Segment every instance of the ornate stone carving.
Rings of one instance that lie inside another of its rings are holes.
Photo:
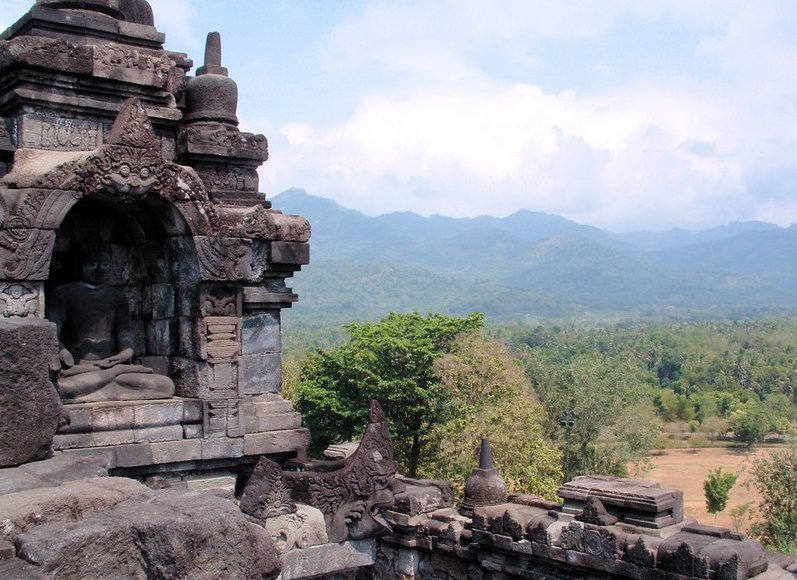
[[[98,120],[91,119],[67,118],[43,114],[25,115],[21,120],[20,146],[25,147],[49,150],[91,150],[99,146],[101,141],[101,126]]]
[[[185,127],[178,136],[178,146],[181,153],[202,153],[228,157],[233,157],[263,161],[268,160],[268,146],[267,139],[263,135],[241,132],[236,128],[225,124],[213,122],[200,122]]]
[[[212,237],[197,237],[197,251],[201,276],[207,280],[238,280],[245,279],[250,275],[251,247],[251,241],[246,239],[238,238]]]
[[[296,512],[296,505],[291,497],[290,490],[283,480],[282,471],[279,465],[265,457],[260,457],[241,495],[239,506],[242,512],[261,520],[277,516],[291,514]]]
[[[46,280],[48,276],[51,256],[55,240],[54,232],[35,229],[5,229],[0,231],[0,277],[11,280]]]
[[[169,201],[191,201],[198,206],[199,214],[208,222],[216,221],[216,211],[209,199],[201,181],[191,169],[163,160],[149,118],[137,99],[129,99],[122,107],[113,126],[106,145],[81,158],[61,165],[33,182],[34,187],[77,191],[81,195],[109,193],[121,204],[130,205],[140,200],[151,192]],[[196,233],[198,227],[189,221]]]
[[[276,239],[283,241],[294,242],[307,242],[311,236],[311,227],[309,221],[304,217],[293,215],[286,215],[272,209],[271,213],[276,227]]]
[[[93,45],[94,74],[99,77],[112,78],[119,73],[120,69],[135,72],[138,76],[125,75],[128,82],[138,80],[140,84],[150,84],[168,90],[176,88],[185,74],[166,53],[131,47],[113,43]]]
[[[264,522],[264,526],[270,534],[276,545],[278,552],[283,554],[293,549],[302,549],[328,542],[323,516],[320,511],[309,506],[299,505],[296,512],[269,518]]]
[[[286,482],[291,489],[294,500],[308,504],[321,510],[324,515],[330,542],[338,542],[348,539],[361,539],[389,532],[391,527],[378,512],[379,508],[391,506],[394,498],[392,487],[396,469],[387,421],[381,408],[376,402],[372,400],[369,412],[369,423],[359,447],[353,455],[345,460],[321,463],[324,468],[299,472],[284,472]]]
[[[549,545],[551,544],[551,536],[543,522],[539,522],[537,525],[528,529],[528,536],[530,541],[538,544]]]
[[[655,555],[647,547],[640,536],[633,545],[626,544],[625,551],[623,558],[626,561],[640,566],[651,567],[655,567]]]
[[[247,192],[256,193],[259,186],[259,179],[255,168],[235,166],[214,165],[212,166],[205,165],[196,167],[197,173],[202,180],[208,190],[212,192]]]
[[[706,578],[708,573],[708,563],[706,559],[698,554],[693,553],[692,549],[687,542],[682,542],[676,550],[672,551],[660,549],[658,555],[660,567],[666,571],[687,576],[695,576],[701,578]]]
[[[602,528],[591,527],[589,524],[583,526],[576,522],[571,522],[568,526],[562,530],[558,543],[564,549],[577,551],[606,559],[616,559],[618,555],[617,550],[617,539],[615,535]]]
[[[89,74],[92,70],[91,47],[73,44],[61,39],[49,38],[38,36],[22,36],[6,41],[0,41],[0,70],[4,69],[13,63],[45,68],[51,70],[81,74]]]
[[[240,407],[238,399],[222,399],[205,401],[203,416],[203,428],[205,437],[243,436],[244,433],[242,417],[240,413]]]
[[[220,235],[234,237],[272,240],[277,238],[277,229],[271,212],[261,205],[245,208],[237,207],[224,207],[219,210]]]
[[[236,317],[208,317],[204,319],[206,331],[206,343],[204,351],[208,361],[214,363],[235,361],[240,352],[240,319]]]
[[[3,318],[22,318],[43,316],[42,307],[43,298],[40,285],[28,283],[2,283],[0,286],[0,315]]]
[[[607,526],[615,524],[618,520],[618,518],[608,513],[603,504],[598,498],[590,497],[587,501],[583,510],[575,519],[583,522],[601,526]]]
[[[240,316],[240,311],[239,296],[235,287],[229,286],[208,285],[202,287],[200,294],[200,308],[203,315],[208,316]]]

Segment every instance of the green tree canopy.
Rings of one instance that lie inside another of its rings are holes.
[[[452,350],[457,336],[483,327],[483,315],[475,314],[462,318],[437,314],[421,315],[417,313],[401,314],[393,313],[378,323],[355,323],[345,326],[351,337],[347,343],[331,350],[311,353],[305,360],[297,385],[297,406],[313,436],[312,450],[318,451],[333,443],[345,441],[358,437],[366,421],[369,400],[376,399],[381,403],[389,420],[400,468],[414,478],[433,429],[453,415],[451,393],[442,386],[434,368],[434,361]]]
[[[521,363],[513,357],[506,346],[475,333],[467,333],[457,339],[457,348],[435,362],[435,368],[443,386],[452,396],[455,408],[454,417],[436,427],[434,451],[424,466],[423,473],[432,477],[454,481],[455,485],[461,489],[478,461],[477,452],[482,436],[489,436],[494,460],[501,470],[509,490],[540,495],[553,498],[561,480],[561,456],[557,449],[544,439],[541,424],[544,418],[544,410],[534,395]]]
[[[754,485],[760,493],[759,513],[762,519],[754,525],[751,531],[763,542],[772,548],[797,554],[797,445],[792,445],[788,451],[775,452],[754,461],[751,471]]]
[[[716,514],[723,511],[727,505],[731,488],[735,485],[738,476],[736,474],[723,471],[722,467],[717,467],[716,469],[709,471],[707,478],[704,482],[703,486],[706,499],[707,511],[715,516],[716,521]]]

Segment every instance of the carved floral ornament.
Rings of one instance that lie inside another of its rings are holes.
[[[206,235],[214,230],[218,220],[217,211],[210,199],[201,181],[193,169],[164,160],[159,149],[159,142],[154,133],[149,118],[137,99],[129,99],[123,106],[113,126],[107,143],[87,155],[60,165],[29,183],[30,187],[73,191],[78,193],[77,197],[101,194],[110,194],[122,205],[133,205],[152,193],[170,202],[187,202],[194,208],[190,212],[180,203],[178,208],[185,217],[195,235]]]

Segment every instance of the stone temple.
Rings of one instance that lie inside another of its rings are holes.
[[[222,38],[210,32],[202,65],[196,68],[186,54],[168,51],[146,0],[39,0],[0,36],[0,567],[0,578],[330,578],[507,580],[513,578],[756,579],[793,578],[797,572],[797,559],[769,552],[742,535],[684,518],[682,493],[646,481],[580,476],[558,490],[563,504],[529,496],[508,494],[486,441],[460,507],[447,482],[408,479],[397,474],[387,422],[379,404],[373,401],[360,445],[326,461],[307,461],[309,434],[289,402],[281,397],[281,311],[298,300],[286,282],[309,261],[310,224],[303,217],[283,214],[259,192],[257,168],[268,159],[267,139],[238,128],[236,83],[222,62]]]

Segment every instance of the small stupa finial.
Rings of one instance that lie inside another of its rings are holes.
[[[506,484],[499,469],[494,466],[489,439],[485,436],[481,441],[479,460],[479,467],[473,470],[472,474],[466,482],[463,502],[460,508],[460,513],[469,517],[473,515],[474,508],[482,506],[495,505],[506,502]]]
[[[196,72],[197,76],[208,74],[214,74],[228,76],[228,70],[221,65],[222,61],[222,55],[221,36],[219,32],[214,31],[207,34],[204,58],[204,66],[200,67]]]

